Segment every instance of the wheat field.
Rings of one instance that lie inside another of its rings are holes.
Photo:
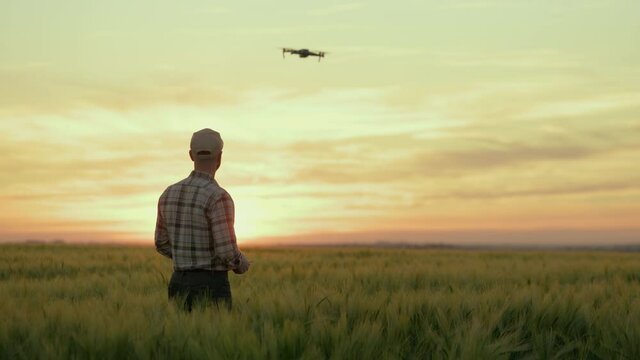
[[[246,275],[230,275],[234,303],[232,312],[203,306],[188,314],[167,301],[166,285],[171,273],[171,264],[149,247],[57,245],[2,245],[0,255],[0,359],[446,359],[640,359],[640,256],[633,253],[593,252],[478,251],[430,249],[304,248],[251,249],[246,252],[254,264]]]

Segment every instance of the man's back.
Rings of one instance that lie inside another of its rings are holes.
[[[156,243],[162,245],[157,247],[159,252],[172,258],[175,270],[203,269],[208,270],[228,270],[239,255],[237,249],[234,228],[234,204],[229,194],[217,184],[211,175],[194,170],[187,178],[168,187],[160,197],[158,205],[158,221],[156,229]]]

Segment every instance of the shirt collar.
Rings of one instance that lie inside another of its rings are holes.
[[[189,177],[202,178],[217,184],[217,183],[212,175],[208,173],[206,173],[199,171],[194,170],[190,173]]]

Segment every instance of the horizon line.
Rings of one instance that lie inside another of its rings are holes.
[[[530,243],[485,243],[463,244],[431,243],[391,242],[377,241],[379,242],[344,242],[322,243],[290,243],[246,244],[242,249],[276,249],[299,248],[311,249],[315,248],[332,249],[354,249],[358,248],[367,249],[373,248],[378,249],[394,249],[425,250],[430,249],[439,250],[561,250],[579,250],[640,252],[640,241],[631,243],[591,244],[554,244],[544,243],[540,244]],[[153,243],[134,241],[67,241],[60,239],[45,240],[35,239],[25,239],[21,240],[0,240],[0,246],[18,245],[35,246],[39,245],[54,246],[94,246],[101,247],[105,246],[142,247],[153,248]]]

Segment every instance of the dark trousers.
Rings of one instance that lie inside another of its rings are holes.
[[[186,310],[191,311],[194,305],[198,304],[207,305],[212,304],[218,307],[222,305],[231,310],[232,299],[229,281],[227,271],[190,270],[191,271],[174,271],[168,286],[168,296],[170,300],[177,300],[179,304],[183,305]]]

